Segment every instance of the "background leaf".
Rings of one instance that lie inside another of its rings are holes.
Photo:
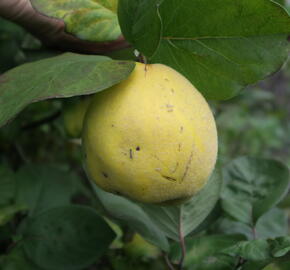
[[[290,27],[290,17],[282,7],[271,1],[259,0],[242,0],[238,1],[224,0],[169,0],[163,1],[153,0],[149,1],[145,0],[120,0],[119,14],[121,29],[126,38],[142,53],[149,58],[151,63],[161,63],[171,66],[189,79],[206,98],[219,100],[231,98],[247,85],[252,84],[276,71],[286,59],[288,50],[287,37]]]
[[[212,264],[210,264],[211,258],[217,258],[221,261],[219,263],[225,267],[223,261],[228,262],[232,267],[233,270],[233,265],[236,260],[235,258],[230,259],[220,255],[222,255],[222,250],[230,247],[234,245],[239,241],[245,240],[245,237],[241,235],[210,235],[208,236],[203,236],[194,238],[190,238],[186,239],[186,246],[187,254],[184,265],[193,269],[204,269],[204,265],[208,264],[206,269],[215,269],[213,265],[217,263],[214,259]],[[173,246],[171,250],[171,254],[173,261],[178,262],[181,254],[180,245],[176,243]]]
[[[121,81],[127,77],[134,68],[134,62],[116,61],[104,56],[86,55],[81,55],[70,53],[66,53],[62,55],[19,66],[5,73],[0,76],[0,126],[3,125],[30,103],[51,98],[69,97],[77,95],[84,95],[94,93],[105,89]]]
[[[12,203],[13,203],[13,201],[15,193],[15,178],[14,174],[10,169],[5,166],[1,165],[3,166],[0,166],[0,206],[4,205],[8,205]]]
[[[281,210],[277,208],[272,208],[272,209],[259,218],[254,229],[252,226],[239,222],[227,217],[221,218],[215,226],[215,230],[219,233],[228,234],[242,234],[246,236],[249,240],[255,237],[259,239],[264,239],[278,237],[287,235],[288,231],[288,218],[285,211]]]
[[[143,210],[142,208],[135,203],[125,198],[104,191],[100,189],[94,184],[92,184],[100,204],[104,211],[109,217],[121,222],[123,224],[128,226],[137,232],[141,235],[147,240],[151,243],[159,247],[165,251],[168,251],[169,247],[168,241],[163,233],[154,223]]]
[[[26,206],[24,205],[20,205],[14,204],[16,205],[11,205],[4,207],[0,207],[0,226],[1,226],[5,225],[8,221],[12,220],[12,219],[16,213],[21,212],[19,211],[27,210]]]
[[[25,251],[28,257],[37,265],[45,269],[65,270],[82,269],[88,266],[97,260],[106,250],[116,235],[107,224],[92,208],[81,206],[67,206],[48,210],[28,220],[23,233],[24,240],[23,245]]]
[[[26,205],[31,215],[35,215],[50,208],[67,205],[71,204],[71,198],[74,192],[74,188],[75,182],[79,180],[76,175],[60,169],[55,166],[41,165],[37,165],[29,165],[22,167],[15,175],[17,187],[16,194],[16,203],[22,205]]]
[[[24,250],[21,248],[14,248],[9,254],[4,257],[0,257],[2,260],[0,258],[0,264],[1,270],[40,270],[39,267],[35,266],[32,262],[30,262],[26,256],[25,257]]]
[[[255,224],[259,217],[261,216],[280,201],[287,191],[289,182],[289,172],[288,168],[278,161],[246,157],[242,157],[234,160],[224,169],[224,184],[222,192],[222,206],[225,212],[227,213],[237,220],[250,225]]]
[[[256,226],[256,234],[257,238],[273,238],[287,235],[288,233],[288,218],[286,212],[278,208],[273,208],[258,219]]]
[[[221,184],[221,177],[219,173],[215,171],[210,178],[208,182],[204,188],[198,193],[192,197],[189,201],[182,204],[178,206],[173,206],[163,207],[151,205],[144,204],[142,207],[152,220],[158,227],[162,231],[166,234],[166,236],[177,241],[179,241],[180,230],[184,237],[194,230],[208,215],[211,211],[215,205],[219,197],[220,190]]]
[[[267,241],[268,240],[260,239],[256,239],[258,240],[247,241],[243,241],[238,243],[234,246],[230,247],[229,249],[224,251],[224,252],[232,255],[233,256],[240,256],[245,259],[247,260],[254,261],[263,261],[268,259],[272,257],[271,252],[271,248]]]
[[[285,256],[290,250],[290,237],[280,237],[273,239],[259,239],[248,241],[242,241],[231,247],[223,251],[224,252],[234,256],[240,256],[243,258],[254,262],[265,261],[276,258]]]
[[[60,19],[64,21],[66,26],[66,31],[76,36],[81,39],[91,41],[109,41],[116,40],[121,34],[117,16],[117,8],[118,0],[83,0],[79,1],[69,0],[56,0],[52,1],[46,0],[31,0],[32,4],[37,10],[46,15]]]

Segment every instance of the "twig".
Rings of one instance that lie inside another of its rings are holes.
[[[179,224],[179,238],[181,249],[181,256],[180,260],[178,264],[178,269],[181,270],[182,270],[184,261],[186,254],[186,247],[184,239],[184,236],[182,230],[182,213],[180,213]]]
[[[139,57],[138,56],[140,62],[146,65],[145,66],[147,65],[147,58],[142,54],[140,54]]]
[[[252,232],[253,240],[257,239],[256,229],[254,225],[252,227]]]
[[[170,270],[176,270],[169,259],[167,253],[163,253],[163,256],[165,260],[166,265],[167,265]]]

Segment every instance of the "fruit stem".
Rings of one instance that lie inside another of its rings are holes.
[[[142,54],[140,54],[139,57],[139,62],[143,63],[145,66],[145,71],[147,71],[147,66],[148,64],[146,56],[145,56]]]

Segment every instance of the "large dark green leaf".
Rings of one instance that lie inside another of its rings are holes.
[[[8,168],[4,166],[0,166],[0,206],[4,205],[8,205],[12,203],[15,195],[15,177],[13,172]]]
[[[140,206],[133,202],[125,198],[103,191],[93,184],[94,189],[100,204],[103,209],[108,216],[116,220],[125,224],[137,232],[154,245],[158,246],[165,251],[168,251],[169,245],[164,233],[160,230],[158,228],[150,218],[143,210]]]
[[[66,27],[66,31],[82,39],[92,41],[107,41],[116,40],[121,34],[117,16],[117,8],[118,0],[80,0],[76,1],[72,0],[31,0],[33,6],[39,11],[49,16],[64,20]]]
[[[30,212],[30,215],[34,215],[40,212],[54,207],[68,205],[70,203],[74,190],[74,183],[79,180],[74,174],[60,169],[55,166],[43,165],[28,165],[21,168],[17,173],[15,177],[17,186],[16,191],[16,203],[22,205],[26,205]]]
[[[208,215],[214,207],[219,197],[220,190],[221,184],[221,177],[218,172],[214,172],[206,185],[199,193],[194,196],[187,202],[181,205],[177,206],[173,206],[163,207],[151,205],[143,205],[143,208],[148,214],[152,220],[169,238],[179,241],[181,235],[185,237],[187,235],[195,229]]]
[[[67,53],[62,55],[19,66],[7,72],[0,76],[0,126],[4,125],[8,120],[12,118],[18,113],[27,105],[33,102],[51,98],[69,97],[77,95],[84,95],[94,93],[105,89],[121,81],[127,77],[134,68],[134,62],[116,61],[104,56],[86,55],[80,55],[71,53]]]
[[[208,99],[227,99],[235,95],[248,84],[254,83],[277,70],[286,59],[288,49],[287,36],[290,32],[290,17],[283,8],[272,1],[264,0],[241,0],[237,1],[227,0],[168,0],[164,1],[152,0],[120,0],[119,13],[119,18],[122,31],[128,40],[153,63],[161,63],[169,65],[187,77]]]
[[[0,269],[3,270],[40,270],[39,267],[35,266],[32,262],[30,262],[26,256],[25,257],[24,250],[21,248],[15,248],[9,254],[4,257],[0,257]]]
[[[246,157],[241,157],[231,162],[224,170],[224,186],[222,192],[222,207],[227,213],[237,220],[250,225],[255,225],[256,221],[273,206],[278,203],[287,191],[289,182],[289,169],[279,162],[274,160],[261,159]]]
[[[56,270],[66,270],[83,269],[96,261],[98,257],[103,254],[115,237],[114,233],[104,220],[91,208],[82,206],[68,206],[48,210],[28,220],[22,232],[23,236],[23,243],[24,249],[27,255],[32,261],[43,269]]]

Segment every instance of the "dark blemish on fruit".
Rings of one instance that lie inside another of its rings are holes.
[[[102,175],[106,178],[108,178],[108,174],[104,172],[102,172]]]
[[[181,149],[181,143],[179,143],[178,146],[178,150],[180,153]]]
[[[182,125],[180,128],[180,133],[182,133],[184,128],[183,127]]]
[[[129,151],[130,160],[131,159],[133,159],[133,152],[131,148]]]
[[[114,127],[114,124],[112,124],[111,127]]]
[[[186,176],[190,167],[191,162],[193,157],[193,151],[192,151],[187,162],[187,164],[183,175],[181,181],[182,182]]]
[[[164,80],[168,82],[169,82],[169,81],[166,77]]]
[[[175,92],[173,88],[171,88],[171,92],[174,93]]]
[[[140,147],[138,145],[136,148],[136,151],[140,151]]]
[[[167,180],[175,182],[177,181],[177,179],[169,176],[161,175],[161,176]]]
[[[179,165],[179,162],[177,162],[173,171],[172,172],[172,173],[176,172],[177,169]]]

